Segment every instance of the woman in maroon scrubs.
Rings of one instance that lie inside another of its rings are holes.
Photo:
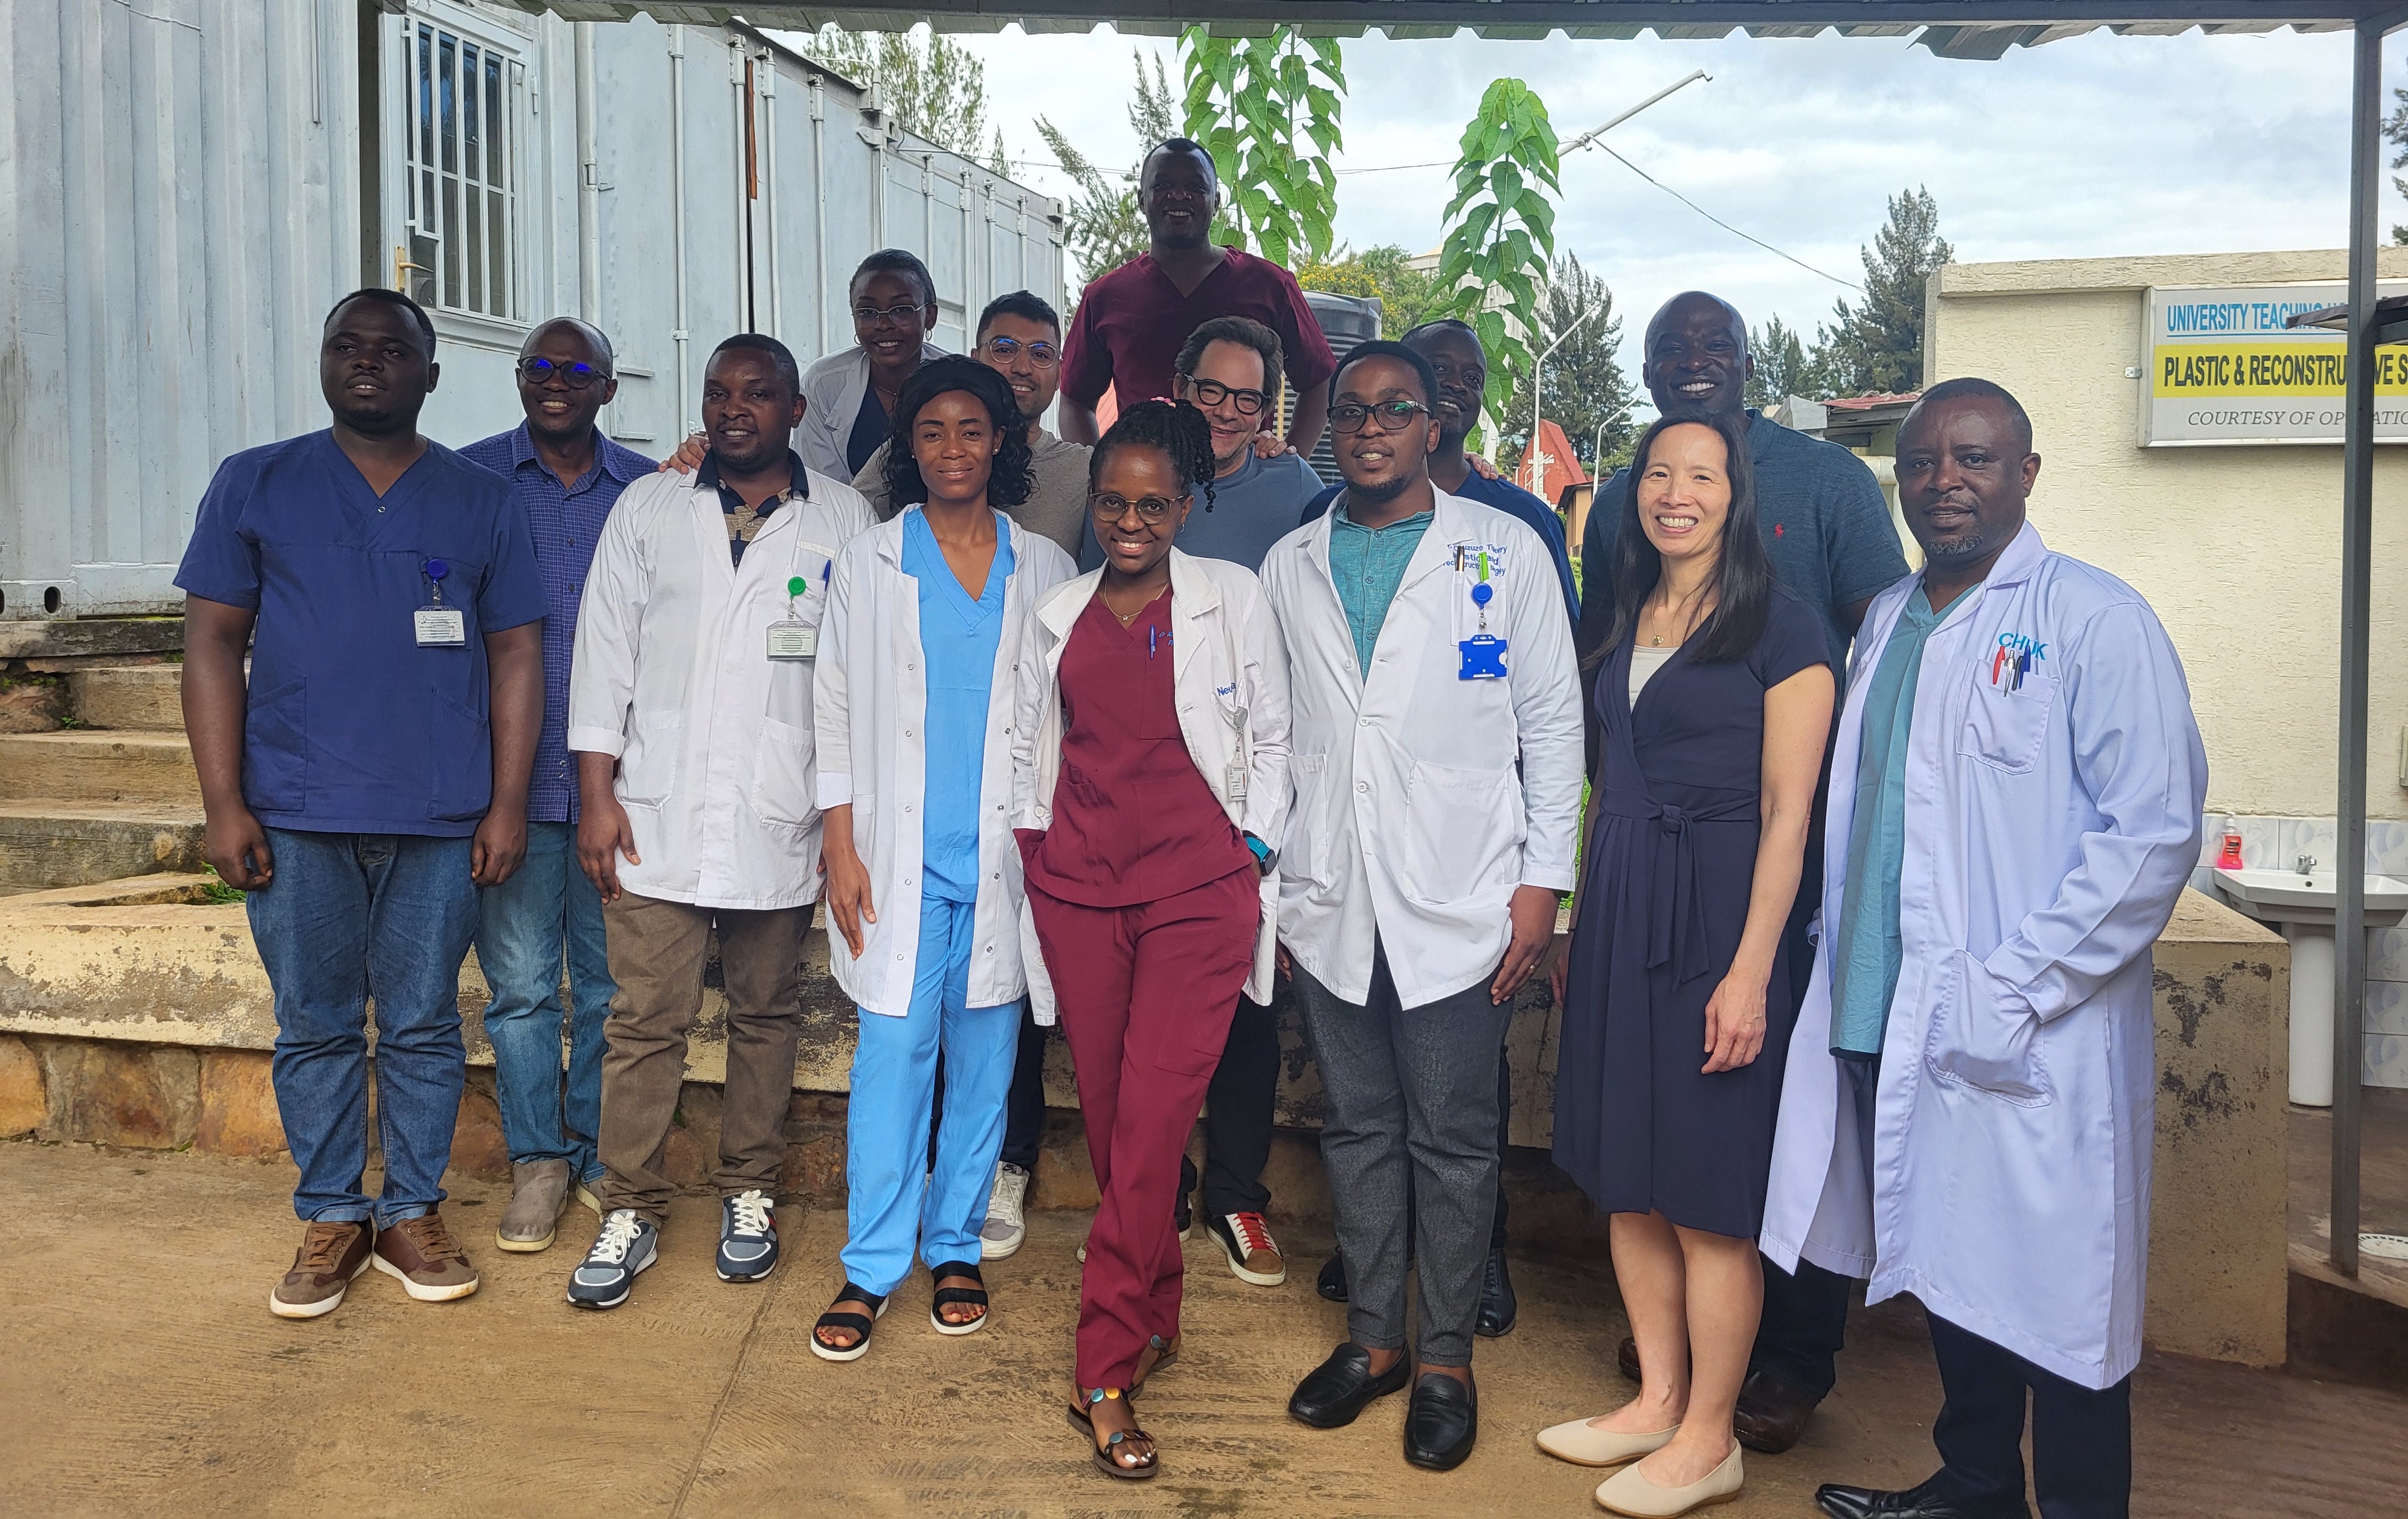
[[[1117,1478],[1151,1478],[1159,1467],[1155,1441],[1138,1426],[1128,1401],[1149,1372],[1177,1355],[1182,1263],[1173,1220],[1173,1182],[1243,986],[1268,1000],[1274,853],[1287,805],[1287,688],[1284,647],[1254,574],[1237,564],[1189,557],[1172,546],[1200,488],[1209,506],[1214,467],[1209,425],[1191,405],[1146,401],[1125,410],[1091,456],[1090,506],[1105,567],[1057,587],[1038,604],[1022,668],[1016,799],[1031,924],[1042,953],[1030,976],[1040,1021],[1056,1006],[1071,1048],[1100,1203],[1086,1251],[1070,1418],[1092,1438],[1094,1464]]]

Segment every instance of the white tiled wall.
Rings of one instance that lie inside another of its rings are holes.
[[[2376,930],[2370,935],[2366,990],[2363,1080],[2367,1085],[2408,1088],[2408,926]],[[2336,821],[2330,818],[2238,816],[2245,867],[2291,869],[2302,853],[2315,856],[2319,871],[2331,868],[2335,854]],[[2367,825],[2366,869],[2408,880],[2408,822],[2371,819]],[[2193,885],[2211,895],[2208,879],[2221,848],[2227,814],[2207,814],[2200,869],[2194,873]]]

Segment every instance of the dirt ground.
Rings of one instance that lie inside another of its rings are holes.
[[[1625,1324],[1600,1265],[1543,1258],[1517,1260],[1522,1318],[1513,1335],[1478,1347],[1484,1443],[1463,1469],[1442,1475],[1409,1469],[1398,1455],[1404,1398],[1385,1399],[1348,1430],[1312,1432],[1284,1418],[1287,1391],[1343,1334],[1343,1312],[1310,1290],[1327,1239],[1295,1236],[1289,1284],[1270,1291],[1237,1283],[1200,1233],[1192,1245],[1185,1356],[1150,1387],[1145,1415],[1166,1452],[1160,1479],[1123,1485],[1093,1470],[1063,1416],[1083,1214],[1037,1213],[1025,1250],[990,1269],[996,1324],[977,1337],[941,1338],[927,1327],[925,1275],[899,1292],[865,1360],[837,1367],[807,1354],[808,1326],[836,1285],[840,1212],[782,1209],[786,1265],[765,1285],[734,1287],[713,1277],[714,1207],[684,1198],[631,1305],[599,1316],[569,1311],[560,1292],[595,1221],[572,1208],[551,1252],[504,1255],[490,1241],[504,1189],[460,1182],[447,1211],[485,1277],[481,1293],[457,1305],[421,1306],[372,1270],[334,1315],[298,1324],[271,1317],[264,1299],[297,1241],[286,1164],[11,1142],[0,1150],[0,1514],[46,1515],[885,1515],[1139,1514],[1413,1515],[1590,1513],[1598,1477],[1536,1454],[1530,1437],[1548,1423],[1609,1409],[1627,1395],[1611,1362]],[[2154,1355],[2137,1383],[2138,1514],[2358,1516],[2408,1512],[2408,1397]],[[1918,1310],[1899,1301],[1857,1315],[1837,1390],[1797,1452],[1750,1460],[1747,1492],[1718,1515],[1805,1515],[1822,1481],[1905,1485],[1928,1474],[1937,1385]]]

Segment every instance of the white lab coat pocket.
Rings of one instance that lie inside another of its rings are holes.
[[[1284,838],[1280,842],[1281,871],[1290,878],[1323,887],[1330,883],[1331,862],[1338,853],[1330,837],[1333,826],[1326,792],[1326,754],[1300,754],[1293,757],[1294,805],[1289,812]]]
[[[810,726],[796,726],[773,719],[766,719],[754,761],[752,809],[763,823],[788,827],[807,827],[816,816],[815,730]]]
[[[2016,688],[1985,678],[1974,681],[1960,738],[1959,752],[2005,773],[2018,775],[2031,772],[2038,763],[2057,695],[2056,677],[2026,671]]]
[[[1939,993],[1924,1058],[1934,1078],[2026,1107],[2042,1107],[2053,1101],[2054,1093],[2037,1046],[2040,1021],[2016,992],[1967,952],[1954,950],[1940,975]]]
[[[1446,904],[1508,891],[1516,881],[1525,830],[1521,791],[1513,769],[1467,769],[1416,761],[1412,767],[1406,802],[1404,886],[1409,896],[1426,904]]]
[[[683,735],[681,714],[675,711],[639,711],[635,716],[628,742],[620,759],[621,799],[625,805],[657,807],[673,790],[680,767]]]

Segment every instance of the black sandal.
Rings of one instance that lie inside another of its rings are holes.
[[[870,1306],[870,1315],[837,1311],[834,1306],[817,1319],[809,1342],[811,1352],[824,1360],[840,1363],[856,1360],[866,1354],[876,1317],[882,1317],[887,1307],[887,1296],[870,1293],[847,1281],[833,1303],[858,1301]],[[819,1331],[827,1327],[853,1332],[857,1337],[850,1346],[840,1348],[828,1345],[820,1337]]]
[[[1167,1341],[1158,1335],[1150,1337],[1146,1351],[1141,1351],[1139,1364],[1134,1373],[1127,1396],[1134,1398],[1151,1374],[1176,1363],[1181,1352],[1180,1337],[1174,1337]],[[1151,1362],[1144,1359],[1147,1350],[1154,1354]]]
[[[1159,1459],[1158,1446],[1141,1455],[1128,1453],[1136,1465],[1123,1465],[1119,1447],[1131,1440],[1141,1440],[1154,1447],[1154,1436],[1140,1428],[1113,1432],[1102,1445],[1096,1444],[1094,1418],[1081,1403],[1066,1406],[1066,1413],[1072,1426],[1084,1431],[1094,1465],[1108,1474],[1122,1480],[1147,1480],[1157,1474]],[[1099,1387],[1092,1390],[1079,1389],[1084,1404],[1094,1404],[1124,1396],[1119,1388]]]
[[[965,1277],[982,1283],[981,1287],[973,1288],[938,1286],[933,1293],[929,1315],[932,1326],[941,1335],[962,1336],[976,1332],[985,1326],[989,1318],[989,1294],[983,1289],[982,1272],[975,1263],[954,1260],[932,1268],[932,1282],[940,1282],[949,1277]],[[950,1323],[941,1316],[941,1309],[958,1304],[979,1307],[982,1311],[976,1318],[961,1323]]]

